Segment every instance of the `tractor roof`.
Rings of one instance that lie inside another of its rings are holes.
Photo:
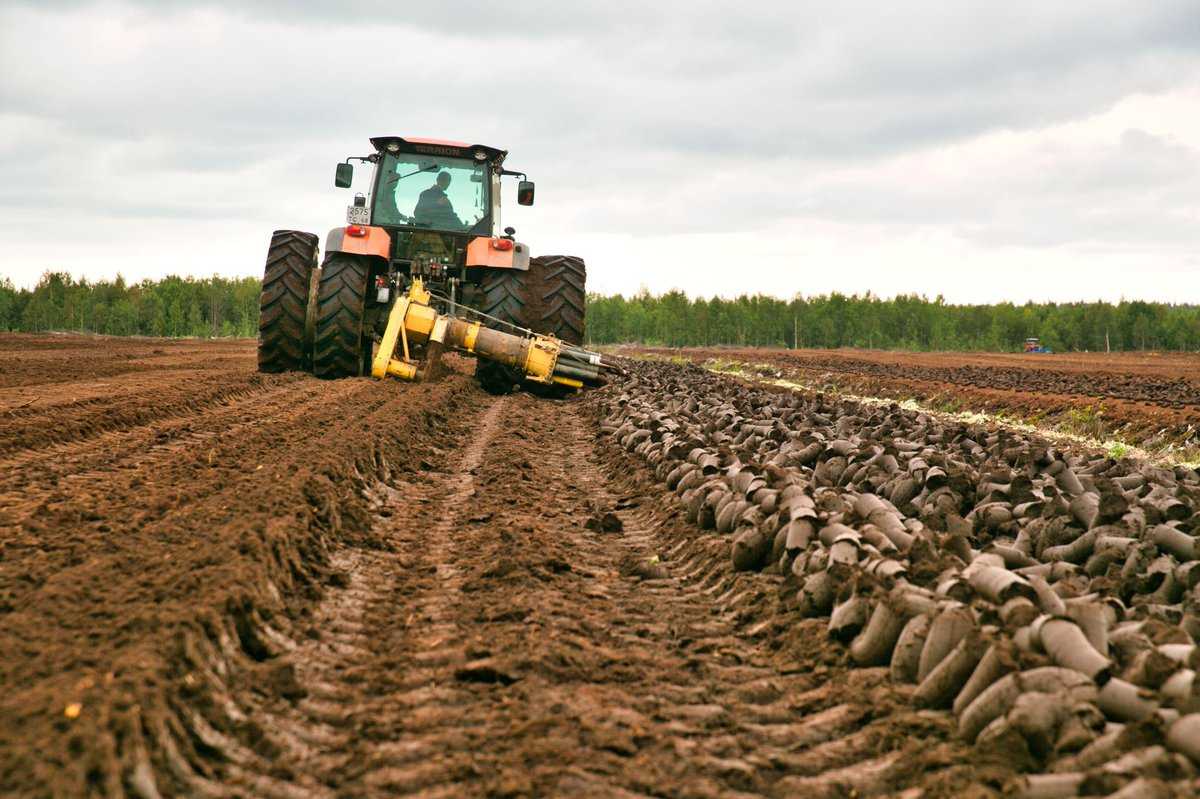
[[[508,152],[485,145],[438,139],[413,137],[382,136],[369,139],[376,150],[382,153],[388,151],[389,146],[398,152],[410,152],[468,158],[474,158],[476,153],[481,152],[486,153],[486,158],[497,164],[502,163]]]

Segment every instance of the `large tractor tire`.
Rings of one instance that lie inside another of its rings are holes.
[[[306,370],[311,363],[311,335],[306,339],[306,320],[317,257],[318,237],[311,233],[289,230],[276,230],[272,235],[267,255],[260,302],[258,354],[258,371],[274,373]]]
[[[367,289],[370,272],[369,264],[362,257],[334,252],[327,257],[322,268],[317,298],[316,319],[314,339],[313,373],[318,377],[328,379],[360,376],[369,373],[373,346],[373,333],[364,322]]]
[[[526,272],[512,269],[498,269],[487,272],[480,286],[482,294],[479,310],[498,320],[526,328],[530,327],[526,312]],[[517,370],[494,362],[477,359],[475,374],[480,386],[486,391],[493,394],[508,394],[521,384],[524,376]]]
[[[551,255],[532,258],[528,271],[510,270],[494,270],[487,275],[481,286],[484,298],[481,310],[494,317],[540,333],[553,335],[567,343],[581,345],[585,335],[585,298],[586,268],[582,259],[572,256]],[[560,396],[571,391],[524,382],[520,371],[488,362],[477,361],[476,375],[482,387],[491,393],[508,393],[521,385],[545,396]]]
[[[530,327],[539,333],[550,334],[570,344],[583,345],[585,334],[586,271],[584,260],[574,256],[550,255],[531,258],[528,276],[528,292],[531,307],[537,318],[531,320]]]

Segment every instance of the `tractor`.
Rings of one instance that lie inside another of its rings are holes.
[[[275,230],[268,249],[261,297],[258,366],[260,372],[310,371],[319,378],[336,379],[372,374],[419,378],[424,371],[415,367],[426,346],[445,345],[477,356],[476,375],[482,387],[493,393],[508,393],[528,379],[560,390],[591,382],[603,367],[599,355],[580,349],[585,331],[585,264],[579,257],[558,255],[531,257],[528,245],[516,240],[513,227],[500,228],[501,179],[518,177],[517,204],[529,206],[534,203],[535,187],[525,174],[505,168],[506,151],[484,145],[423,138],[371,137],[372,154],[349,157],[336,166],[335,187],[351,188],[355,161],[373,167],[369,194],[356,193],[347,209],[346,225],[328,232],[322,261],[316,234],[293,230]],[[474,348],[481,327],[491,331],[483,337],[506,355]],[[460,339],[443,343],[432,337],[436,319],[440,333],[459,331]],[[392,348],[402,343],[403,357],[394,359]],[[553,354],[549,366],[534,350]]]
[[[1023,347],[1023,352],[1027,354],[1051,354],[1052,350],[1048,347],[1041,344],[1039,338],[1035,337],[1030,337],[1025,339]]]

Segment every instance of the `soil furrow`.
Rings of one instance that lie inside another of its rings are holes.
[[[194,517],[196,507],[209,497],[226,493],[231,486],[250,479],[237,455],[264,440],[264,451],[310,421],[310,411],[349,399],[369,386],[363,383],[341,383],[328,388],[312,381],[291,390],[212,409],[208,412],[125,436],[115,435],[112,447],[105,447],[103,441],[85,443],[79,450],[63,452],[40,469],[29,465],[9,473],[17,485],[5,485],[0,479],[0,532],[8,528],[16,532],[9,545],[17,545],[33,531],[82,525],[100,532],[137,529],[148,532],[175,524],[175,519]],[[76,574],[91,571],[107,558],[119,564],[128,558],[124,547],[108,547],[108,552],[73,545],[54,549],[43,547],[35,578],[28,583],[30,594],[76,584]],[[14,586],[7,601],[18,610],[28,606],[25,592]],[[256,472],[271,464],[263,455],[249,469]],[[104,501],[98,504],[92,490],[103,485]],[[161,500],[146,502],[147,493],[159,493]]]
[[[286,390],[297,376],[271,377],[252,375],[231,379],[227,373],[204,370],[196,372],[172,372],[173,379],[140,378],[134,381],[118,380],[69,384],[72,394],[22,400],[20,394],[0,400],[0,404],[25,407],[0,415],[0,455],[23,454],[50,451],[108,433],[120,433],[137,427],[183,419],[217,405],[234,402],[266,392]]]
[[[172,413],[157,415],[153,419],[124,424],[117,429],[42,446],[27,447],[0,461],[0,499],[10,498],[9,510],[18,514],[54,491],[60,479],[96,479],[105,474],[129,469],[131,465],[152,466],[195,451],[203,443],[247,429],[275,423],[282,414],[293,415],[313,404],[327,402],[329,398],[318,386],[310,383],[304,386],[286,385],[264,386],[246,396],[222,398],[219,404],[200,403],[184,409],[176,406]]]
[[[1043,793],[1069,783],[1085,794],[1108,794],[1137,777],[1196,787],[1179,735],[1200,722],[1185,684],[1195,665],[1199,477],[1187,467],[1162,468],[1060,450],[979,425],[946,422],[901,408],[737,383],[670,364],[632,364],[613,386],[562,401],[484,395],[469,378],[471,363],[447,355],[448,375],[429,384],[254,375],[253,343],[27,340],[0,342],[0,389],[5,404],[36,393],[45,404],[0,411],[9,446],[0,474],[0,793],[5,795],[188,796],[332,799],[391,796],[996,797],[1023,784]],[[1083,678],[1159,702],[1155,717],[1139,723],[1111,690],[1081,702],[1038,733],[1023,694],[970,743],[984,711],[951,712],[932,675],[969,656],[984,635],[1023,677],[1093,667],[1059,646],[1076,624],[1087,637],[1109,632],[1109,666]],[[1001,606],[994,583],[1030,569],[1030,587]],[[1157,393],[1181,360],[1146,382]],[[54,373],[29,386],[38,367]]]
[[[463,456],[459,473],[397,487],[384,525],[400,559],[386,601],[372,602],[366,613],[374,663],[363,666],[378,693],[350,703],[360,746],[337,789],[350,795],[773,795],[783,777],[803,775],[822,790],[848,780],[866,783],[895,764],[877,762],[886,734],[871,732],[872,707],[852,690],[842,703],[828,699],[848,728],[869,730],[828,752],[818,747],[829,739],[795,712],[792,698],[813,687],[810,675],[781,670],[780,640],[745,616],[767,590],[760,578],[729,573],[724,556],[706,543],[678,546],[655,499],[623,484],[595,452],[590,426],[576,406],[516,397],[493,406]],[[621,531],[589,530],[588,522],[611,512]],[[684,554],[702,571],[693,582],[681,578]],[[445,503],[427,502],[429,487],[440,486]],[[821,782],[823,761],[839,775]]]
[[[50,395],[79,380],[127,376],[144,378],[153,373],[180,368],[219,369],[229,374],[253,370],[255,354],[254,346],[243,340],[204,341],[183,339],[150,339],[135,337],[6,334],[0,342],[0,387],[24,386],[40,395]]]
[[[274,381],[263,394],[201,409],[173,408],[177,417],[74,444],[34,469],[27,466],[6,472],[5,526],[0,529],[0,712],[0,793],[7,795],[115,795],[122,789],[148,795],[148,784],[164,795],[231,795],[230,781],[242,780],[237,796],[302,796],[322,786],[294,781],[282,753],[291,751],[264,733],[264,697],[293,694],[296,682],[285,655],[304,641],[317,600],[347,567],[330,556],[347,549],[373,557],[387,545],[372,528],[362,489],[381,480],[395,480],[438,461],[444,443],[469,431],[443,429],[464,410],[466,375],[453,370],[437,385],[417,386],[361,380],[324,382],[298,376]],[[196,388],[206,392],[225,377],[204,371]],[[333,751],[318,728],[307,745]],[[335,718],[340,718],[340,696],[324,696]],[[323,686],[313,688],[313,705],[321,702]]]
[[[552,403],[521,396],[492,403],[466,447],[445,452],[443,471],[424,471],[383,494],[377,525],[395,552],[335,556],[347,575],[345,588],[332,593],[311,618],[316,637],[289,654],[302,698],[269,725],[285,731],[276,744],[292,751],[289,787],[316,796],[466,795],[693,796],[782,795],[797,778],[816,795],[842,784],[874,785],[882,775],[891,777],[904,746],[894,718],[880,711],[881,681],[855,675],[845,690],[816,689],[808,669],[798,667],[775,626],[752,613],[773,591],[761,576],[732,574],[722,548],[704,537],[678,538],[683,530],[655,496],[642,494],[627,465],[602,458],[578,403]],[[244,773],[233,784],[274,796],[287,791]]]
[[[265,706],[256,696],[264,686],[237,695],[235,701],[254,711],[271,750],[285,753],[289,766],[283,776],[252,769],[229,773],[231,787],[270,797],[353,795],[400,790],[407,784],[429,785],[438,771],[418,762],[416,769],[403,767],[415,757],[436,752],[432,740],[413,746],[365,740],[357,733],[381,713],[400,706],[417,719],[434,720],[446,693],[437,687],[454,676],[443,673],[462,658],[451,644],[461,636],[450,614],[459,580],[451,550],[452,528],[475,489],[473,472],[490,440],[505,402],[495,400],[480,416],[465,447],[444,452],[442,470],[425,469],[393,487],[378,483],[369,490],[383,551],[344,547],[333,552],[330,561],[340,587],[330,592],[313,612],[307,636],[281,660],[279,668],[286,676],[282,683],[265,687],[276,690],[275,702]],[[372,646],[383,628],[411,622],[416,617],[425,622],[405,650],[413,654],[410,663],[398,667],[390,653],[382,663]],[[392,604],[394,584],[412,570],[435,577],[426,590],[410,594],[403,608]],[[384,670],[402,672],[411,690],[380,703],[372,684]]]

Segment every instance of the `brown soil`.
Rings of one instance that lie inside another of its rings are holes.
[[[1171,444],[1186,447],[1200,446],[1200,355],[1181,353],[1082,353],[1035,355],[984,353],[918,353],[860,350],[789,350],[732,348],[689,349],[637,348],[646,352],[683,356],[699,361],[716,358],[775,365],[784,375],[818,387],[828,387],[860,395],[928,401],[955,409],[1006,413],[1038,423],[1075,422],[1080,431],[1098,439],[1116,435],[1129,443],[1153,447]],[[1071,411],[1082,412],[1072,420]]]
[[[728,537],[691,526],[654,476],[599,430],[599,393],[563,401],[486,395],[473,385],[469,363],[447,357],[448,375],[431,385],[255,374],[253,342],[202,342],[0,336],[0,652],[0,795],[338,797],[383,796],[989,796],[1011,776],[1013,765],[982,760],[954,738],[952,715],[912,709],[907,687],[890,684],[885,669],[851,669],[844,647],[829,643],[826,620],[801,618],[780,605],[779,576],[731,571]]]
[[[449,419],[467,404],[462,378],[432,386],[375,385],[367,381],[320,382],[297,375],[255,375],[253,342],[213,343],[107,339],[3,337],[0,353],[0,548],[0,787],[8,794],[115,795],[145,769],[165,769],[164,741],[176,736],[181,747],[205,746],[181,727],[181,704],[197,692],[187,667],[215,647],[243,659],[250,674],[285,650],[284,637],[327,589],[334,545],[385,548],[361,493],[371,483],[418,467],[422,457],[433,457]],[[50,382],[32,382],[38,367]]]

